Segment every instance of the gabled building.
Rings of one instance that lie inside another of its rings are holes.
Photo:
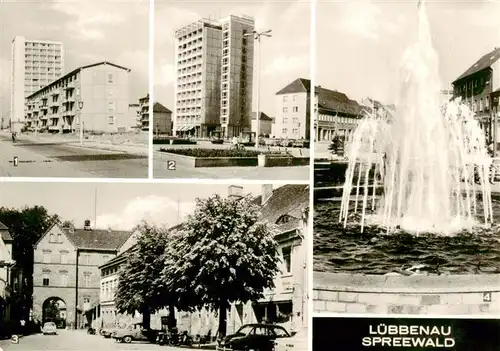
[[[453,97],[461,97],[464,102],[475,112],[477,118],[487,135],[487,138],[491,143],[495,138],[497,143],[500,142],[500,135],[498,127],[494,129],[495,120],[498,126],[499,111],[498,110],[498,100],[500,96],[500,48],[496,47],[490,52],[484,55],[471,66],[452,83],[453,87]]]
[[[12,275],[11,270],[14,264],[12,257],[12,251],[13,239],[8,229],[4,224],[0,222],[0,326],[5,321],[9,321],[11,318],[9,300],[11,289],[11,279]]]
[[[272,131],[272,127],[274,120],[265,113],[263,112],[259,112],[260,118],[259,133],[261,136],[268,137],[271,135]],[[252,132],[257,133],[257,123],[256,112],[252,112]]]
[[[157,136],[159,134],[168,135],[172,135],[172,111],[171,111],[159,102],[155,102],[153,106],[153,122],[154,132]]]
[[[34,247],[33,296],[33,319],[41,321],[45,320],[45,308],[53,301],[57,301],[62,311],[61,319],[81,327],[87,323],[83,315],[99,303],[100,289],[100,272],[98,267],[132,246],[136,241],[135,231],[98,230],[90,228],[90,221],[86,221],[84,229],[65,228],[56,223],[41,237]]]
[[[272,132],[272,136],[276,138],[287,139],[299,139],[310,140],[310,118],[311,88],[310,79],[298,78],[287,85],[276,93],[276,104],[275,119]]]
[[[325,140],[330,141],[337,135],[347,140],[350,135],[356,128],[362,116],[362,108],[355,100],[351,100],[346,94],[334,90],[330,90],[319,86],[315,90],[315,105],[314,130],[316,142]]]

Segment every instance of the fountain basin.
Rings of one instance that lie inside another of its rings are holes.
[[[377,275],[392,274],[411,275],[417,273],[421,273],[433,275],[452,274],[500,274],[500,210],[500,200],[496,195],[492,199],[494,225],[487,227],[478,226],[471,232],[464,231],[451,236],[421,233],[417,236],[411,233],[400,231],[389,234],[382,228],[373,226],[365,226],[362,234],[356,217],[350,219],[345,229],[339,220],[340,201],[330,201],[315,203],[314,232],[314,270],[320,272],[373,274]]]

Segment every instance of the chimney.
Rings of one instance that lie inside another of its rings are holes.
[[[90,231],[91,229],[91,221],[87,219],[87,220],[84,221],[84,230]]]
[[[238,200],[238,199],[242,198],[242,194],[243,186],[231,185],[228,188],[228,198],[232,200]]]
[[[263,184],[262,187],[262,193],[261,204],[263,205],[269,199],[272,194],[273,190],[273,185],[271,184]]]

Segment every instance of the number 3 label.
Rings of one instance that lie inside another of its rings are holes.
[[[492,296],[491,292],[484,292],[483,295],[483,302],[491,302],[492,300]]]
[[[17,344],[19,343],[19,339],[18,335],[12,335],[12,339],[11,340],[13,344]]]
[[[176,170],[176,161],[172,161],[171,160],[167,161],[167,170]]]

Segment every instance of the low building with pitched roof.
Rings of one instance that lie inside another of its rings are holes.
[[[261,111],[259,112],[260,118],[259,133],[261,136],[268,137],[271,135],[272,131],[272,127],[274,120],[265,113]],[[252,128],[252,132],[253,132],[257,133],[257,123],[256,112],[252,112],[252,122],[251,120]]]
[[[61,313],[60,319],[81,327],[88,322],[83,316],[85,312],[90,310],[99,303],[100,287],[100,275],[99,266],[110,260],[129,248],[136,242],[136,231],[99,230],[90,228],[90,221],[86,221],[83,229],[68,228],[56,223],[50,227],[34,246],[33,297],[33,319],[43,321],[45,320],[45,307],[52,301],[58,301]]]
[[[315,108],[314,125],[315,141],[331,141],[335,136],[339,136],[347,140],[359,123],[362,117],[362,108],[357,101],[351,99],[344,93],[328,89],[318,86],[315,90]]]

